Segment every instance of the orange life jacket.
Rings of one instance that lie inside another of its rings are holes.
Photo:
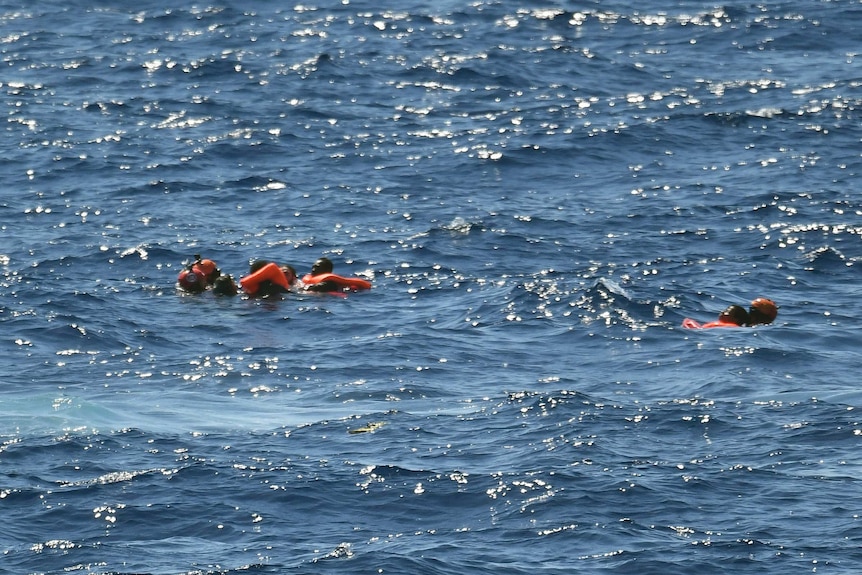
[[[195,267],[191,269],[186,269],[181,271],[178,275],[177,282],[180,288],[188,292],[196,293],[203,292],[205,289],[207,284],[205,275]]]
[[[702,324],[690,318],[685,318],[682,323],[682,327],[693,329],[727,328],[743,327],[731,322],[718,320]]]
[[[290,284],[285,274],[275,262],[269,263],[250,275],[241,278],[240,283],[243,290],[250,295],[255,295],[259,290],[262,283],[266,281],[281,287],[286,291],[290,289]]]
[[[352,290],[354,291],[371,289],[372,285],[368,280],[356,277],[345,277],[332,273],[325,273],[315,275],[307,274],[302,279],[303,283],[310,285],[321,284],[319,283],[330,282],[335,285],[341,290]]]

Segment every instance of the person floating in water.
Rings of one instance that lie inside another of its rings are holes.
[[[748,312],[742,306],[732,305],[722,311],[717,320],[702,324],[690,318],[685,318],[682,323],[683,327],[693,329],[728,328],[771,324],[777,316],[778,307],[772,300],[765,298],[757,298],[751,302]]]
[[[732,305],[723,310],[716,321],[708,322],[702,324],[690,318],[685,318],[682,323],[683,327],[694,329],[705,329],[723,327],[740,327],[748,325],[749,319],[749,312],[742,307],[737,305]]]
[[[333,273],[333,264],[328,258],[320,258],[313,264],[311,273],[305,275],[301,282],[297,277],[297,272],[293,266],[265,260],[255,260],[250,265],[249,273],[240,279],[239,285],[244,293],[251,297],[272,297],[291,292],[333,293],[342,295],[347,291],[367,290],[372,287],[370,282],[362,278],[341,276]],[[196,260],[179,274],[177,281],[180,288],[189,293],[200,293],[211,287],[214,294],[221,295],[236,295],[239,290],[231,275],[222,275],[214,261],[195,255]]]
[[[369,281],[356,277],[345,277],[333,273],[333,263],[327,258],[321,257],[312,265],[311,272],[302,277],[302,283],[306,291],[322,293],[342,293],[346,291],[355,291],[371,289],[372,285]]]
[[[297,275],[295,269],[289,265],[279,265],[274,262],[263,260],[255,260],[250,266],[249,274],[240,280],[240,285],[245,293],[253,297],[270,297],[289,292],[297,283]]]
[[[177,283],[182,290],[192,293],[200,293],[211,287],[215,293],[222,295],[233,295],[237,293],[236,286],[233,279],[230,275],[222,276],[217,264],[212,259],[202,259],[200,255],[196,253],[195,260],[178,274]]]

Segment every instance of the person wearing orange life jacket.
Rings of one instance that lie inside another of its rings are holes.
[[[281,265],[265,260],[255,260],[250,266],[250,271],[248,275],[240,279],[240,285],[245,293],[253,297],[270,297],[291,291],[292,287],[297,283],[296,269],[289,265]]]
[[[777,316],[778,308],[774,301],[766,298],[758,298],[752,301],[748,311],[737,305],[730,306],[721,313],[717,321],[702,324],[688,317],[683,320],[682,326],[691,329],[698,329],[722,327],[737,327],[763,325],[772,323]]]
[[[372,285],[369,281],[362,278],[354,277],[345,277],[333,273],[333,263],[327,258],[321,256],[312,266],[311,272],[302,277],[302,281],[306,291],[322,293],[341,293],[347,291],[355,291],[371,289]]]
[[[747,325],[749,320],[749,314],[743,307],[736,305],[732,305],[723,310],[716,321],[706,323],[702,324],[690,318],[686,318],[683,322],[683,327],[694,329],[705,329],[723,327],[741,327]]]
[[[201,293],[209,287],[213,287],[214,292],[224,295],[231,295],[236,294],[236,288],[230,275],[222,276],[221,272],[214,261],[210,259],[202,259],[199,254],[195,254],[195,260],[178,274],[177,283],[182,290],[192,293]],[[229,292],[233,289],[233,294]]]

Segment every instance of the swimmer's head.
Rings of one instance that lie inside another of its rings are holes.
[[[177,281],[179,286],[185,291],[193,293],[203,292],[206,287],[206,279],[202,273],[187,269],[179,273]]]
[[[253,260],[250,264],[249,272],[253,274],[261,269],[267,265],[272,262],[265,260]]]
[[[333,269],[333,265],[331,261],[327,258],[321,257],[312,265],[311,272],[312,275],[317,275],[327,273],[332,273]]]
[[[239,292],[236,284],[231,275],[227,275],[225,276],[220,276],[216,278],[213,284],[213,293],[217,295],[233,296]]]
[[[777,316],[778,308],[774,301],[766,298],[757,298],[751,302],[749,311],[750,325],[769,324],[773,322]]]
[[[295,269],[292,265],[284,264],[279,267],[285,275],[290,285],[293,285],[297,279],[297,274]]]
[[[719,317],[719,320],[732,323],[739,326],[746,326],[749,322],[749,314],[743,307],[736,305],[731,305],[722,312]]]

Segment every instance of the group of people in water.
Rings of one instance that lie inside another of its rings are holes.
[[[691,329],[700,329],[753,326],[770,324],[777,318],[778,307],[772,299],[760,297],[752,301],[748,310],[738,305],[731,305],[721,312],[717,320],[701,324],[695,320],[688,318],[683,320],[682,326]]]
[[[319,258],[311,267],[311,271],[300,279],[294,267],[265,260],[257,260],[251,263],[249,273],[236,283],[232,276],[222,274],[215,262],[210,259],[203,259],[197,254],[195,260],[179,273],[177,282],[180,289],[192,293],[200,293],[210,289],[215,295],[234,296],[241,291],[251,297],[271,297],[290,292],[332,293],[339,294],[350,291],[368,290],[373,286],[368,280],[357,277],[345,277],[334,273],[332,261],[324,257]],[[760,297],[752,301],[748,310],[739,305],[731,305],[721,312],[717,320],[703,324],[689,317],[683,320],[682,326],[691,329],[700,329],[753,326],[770,324],[777,318],[778,307],[772,299]]]
[[[215,262],[210,259],[202,259],[200,255],[195,255],[195,260],[178,274],[177,283],[181,290],[191,293],[201,293],[209,289],[216,295],[227,296],[237,295],[241,291],[251,297],[270,297],[289,292],[331,293],[340,294],[349,291],[369,290],[373,285],[367,280],[357,277],[345,277],[334,273],[332,261],[324,257],[318,259],[312,266],[311,271],[300,279],[294,267],[265,260],[257,260],[251,263],[249,273],[240,279],[238,285],[231,275],[223,275]]]

